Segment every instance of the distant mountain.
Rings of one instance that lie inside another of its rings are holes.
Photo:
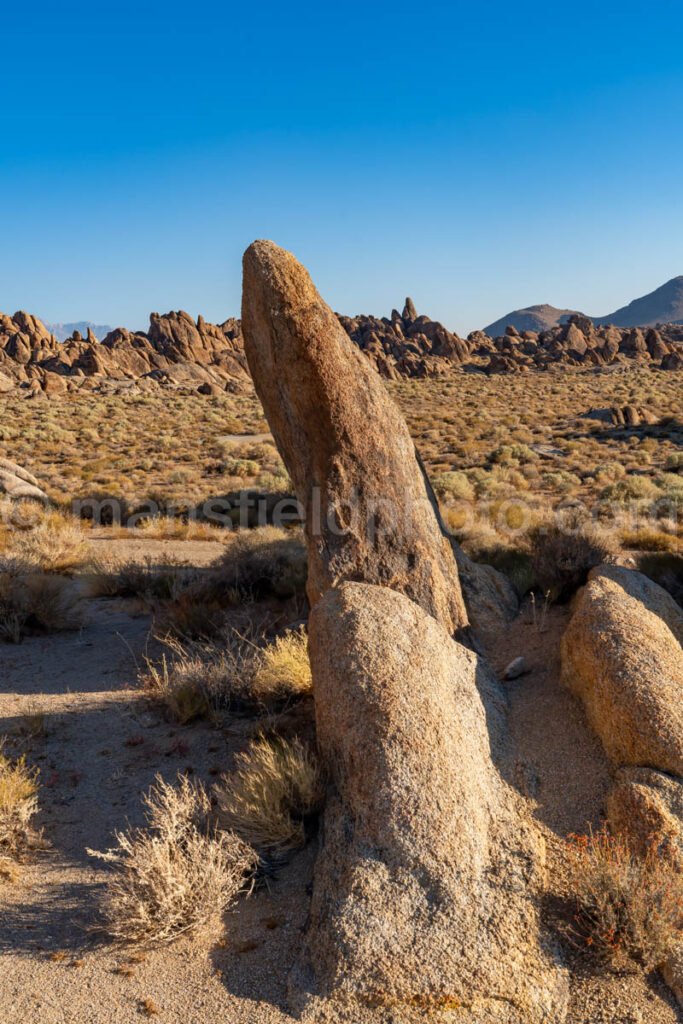
[[[86,337],[89,327],[97,339],[102,340],[107,334],[111,332],[112,328],[107,325],[100,325],[87,321],[81,321],[70,323],[45,323],[46,329],[60,341],[64,341],[73,335],[74,331],[79,331],[82,336]]]
[[[597,317],[588,316],[596,326],[611,325],[620,327],[653,326],[659,323],[683,323],[683,275],[674,278],[654,291],[605,316]],[[559,309],[551,305],[543,304],[515,310],[484,328],[485,333],[493,337],[503,335],[508,325],[514,326],[519,332],[530,331],[541,332],[566,323],[570,316],[579,311]]]
[[[678,323],[683,321],[683,275],[672,279],[654,291],[603,317],[593,318],[596,325],[610,324],[621,327],[646,326],[653,326],[658,323]]]
[[[503,335],[508,325],[514,326],[519,332],[530,331],[541,332],[564,323],[568,321],[569,317],[577,312],[576,310],[560,309],[548,304],[540,304],[513,311],[484,328],[485,333],[493,337]]]

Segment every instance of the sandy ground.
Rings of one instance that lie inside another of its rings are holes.
[[[87,854],[86,848],[106,849],[115,829],[142,822],[140,798],[158,772],[168,779],[185,770],[209,781],[229,765],[244,741],[245,725],[175,727],[141,698],[135,684],[138,666],[156,651],[148,617],[132,615],[123,601],[99,599],[87,601],[86,623],[80,632],[26,640],[21,646],[0,645],[0,734],[8,734],[17,748],[23,743],[41,773],[41,824],[51,849],[25,868],[19,883],[0,886],[0,1024],[128,1024],[150,1016],[170,1024],[276,1024],[292,1020],[286,1001],[287,976],[297,954],[306,917],[314,849],[305,850],[264,886],[226,915],[223,933],[137,956],[107,944],[97,930],[97,899],[108,869]],[[586,725],[580,705],[559,684],[559,642],[569,610],[553,609],[540,627],[526,608],[515,622],[487,639],[498,672],[516,655],[524,655],[529,672],[506,686],[510,705],[509,725],[516,756],[515,783],[529,800],[548,847],[549,889],[561,888],[563,836],[600,820],[611,774],[600,747]],[[683,1019],[667,989],[657,977],[601,973],[569,948],[565,951],[572,971],[572,1001],[568,1024],[672,1024]],[[128,540],[108,543],[105,555],[119,559],[169,556],[205,566],[221,552],[212,542]],[[45,714],[44,735],[26,738],[27,725]]]
[[[156,649],[147,617],[131,617],[119,600],[88,601],[86,622],[81,632],[27,639],[20,646],[0,645],[0,732],[28,745],[30,760],[40,767],[40,824],[52,849],[24,868],[19,883],[0,887],[0,1021],[4,1024],[121,1024],[146,1018],[145,999],[159,1008],[158,1019],[174,1023],[278,1022],[292,1019],[284,1009],[286,978],[297,949],[305,917],[313,851],[305,851],[260,890],[226,916],[224,934],[209,941],[187,941],[149,954],[131,965],[131,952],[107,946],[97,932],[97,898],[108,868],[87,855],[86,848],[106,850],[115,829],[142,822],[140,798],[158,772],[170,780],[180,771],[191,771],[208,781],[227,766],[243,741],[243,726],[222,730],[203,725],[174,728],[134,688],[138,664]],[[20,735],[36,714],[45,714],[45,735],[25,740]],[[172,548],[178,557],[189,554],[176,542]],[[134,542],[124,542],[128,558]],[[213,559],[220,549],[209,542]]]

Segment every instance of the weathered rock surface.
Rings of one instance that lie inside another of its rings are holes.
[[[471,346],[441,324],[424,316],[418,316],[412,299],[407,298],[402,315],[394,310],[390,319],[363,315],[355,317],[339,316],[341,324],[358,347],[370,360],[381,375],[389,378],[437,376],[449,367],[463,362],[468,358]]]
[[[48,501],[47,495],[40,487],[38,480],[29,472],[11,461],[0,457],[0,493],[12,499],[20,499],[29,498],[44,502]]]
[[[614,784],[608,796],[608,818],[613,831],[618,834],[629,834],[643,851],[654,836],[667,844],[683,870],[683,780],[649,768],[627,767],[619,770],[616,774]]]
[[[502,702],[497,684],[478,657],[449,637],[441,625],[405,596],[385,588],[350,582],[328,592],[312,612],[309,630],[319,748],[331,773],[332,787],[325,814],[324,845],[317,861],[309,928],[301,961],[291,981],[295,1003],[317,1021],[327,1019],[322,998],[392,1009],[391,1020],[412,1020],[417,1007],[448,1010],[451,1021],[520,1023],[562,1022],[566,1007],[566,978],[540,946],[538,921],[532,898],[543,859],[541,840],[522,809],[520,798],[503,782],[490,753],[489,727],[497,735]]]
[[[476,332],[468,337],[471,354],[487,357],[486,372],[491,373],[517,372],[532,369],[547,369],[554,366],[605,366],[632,361],[667,369],[678,369],[683,363],[683,332],[678,324],[663,324],[644,332],[638,328],[621,328],[610,325],[596,326],[589,318],[579,314],[570,314],[563,323],[544,329],[543,324],[522,334],[514,328],[492,338],[482,332]],[[501,331],[499,322],[491,326],[490,330]]]
[[[388,395],[377,374],[354,346],[335,315],[318,294],[308,274],[290,253],[265,240],[250,245],[244,257],[243,328],[246,353],[255,387],[304,510],[309,562],[308,591],[312,606],[331,588],[347,580],[365,581],[401,591],[440,621],[451,634],[468,625],[453,550],[441,530],[438,515],[403,417]]]
[[[616,567],[601,567],[590,574],[589,581],[577,599],[574,614],[562,641],[562,669],[564,682],[583,702],[590,722],[615,764],[649,767],[680,776],[683,772],[683,655],[680,642],[683,635],[683,612],[667,592],[639,573]]]
[[[112,382],[153,378],[158,383],[195,388],[204,382],[225,389],[225,385],[242,386],[249,383],[242,343],[239,321],[229,320],[219,326],[206,323],[201,316],[196,322],[186,313],[151,314],[149,333],[133,332],[120,328],[111,331],[100,343],[90,329],[85,340],[77,330],[63,343],[59,343],[38,319],[20,311],[11,317],[0,314],[0,372],[16,384],[35,384],[47,394],[78,387],[81,378],[93,378],[105,382]]]

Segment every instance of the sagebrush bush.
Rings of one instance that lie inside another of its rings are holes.
[[[324,798],[324,785],[321,769],[316,754],[297,737],[290,741],[277,737],[260,737],[252,742],[246,750],[237,755],[235,769],[223,778],[215,788],[220,823],[265,855],[278,857],[304,845],[307,837],[307,826],[321,808]]]
[[[644,850],[637,850],[625,836],[613,836],[604,826],[599,832],[570,836],[567,845],[568,879],[571,895],[576,904],[572,933],[581,945],[591,949],[596,955],[619,965],[626,959],[635,960],[647,970],[660,966],[683,935],[683,874],[674,862],[666,844],[653,836]]]
[[[547,521],[532,528],[529,535],[533,574],[544,594],[548,594],[553,602],[564,602],[585,582],[591,569],[613,558],[617,549],[611,536],[577,514]]]
[[[211,803],[203,786],[180,775],[175,788],[159,776],[145,798],[147,827],[115,833],[116,847],[104,853],[87,852],[112,864],[113,870],[107,881],[102,903],[106,930],[115,941],[147,945],[168,943],[189,932],[195,934],[209,928],[246,887],[257,863],[256,853],[234,833],[218,831],[211,819]]]
[[[31,821],[38,809],[38,770],[29,768],[24,757],[13,760],[4,752],[4,740],[0,739],[0,858],[5,857],[17,858],[34,845],[38,835],[31,825]]]

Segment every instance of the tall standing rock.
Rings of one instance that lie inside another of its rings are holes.
[[[290,984],[292,1006],[309,1022],[410,1022],[442,1012],[455,1024],[561,1024],[566,1011],[566,979],[542,945],[534,897],[542,862],[542,844],[520,798],[503,780],[502,696],[482,660],[451,637],[467,623],[453,551],[442,533],[435,505],[404,422],[375,373],[354,347],[295,258],[269,242],[256,242],[245,254],[243,325],[248,362],[273,433],[305,510],[312,609],[309,636],[318,742],[330,783],[307,932]]]
[[[468,623],[452,548],[443,533],[405,422],[375,371],[354,346],[333,312],[321,298],[306,271],[291,254],[268,241],[256,241],[245,252],[242,322],[247,360],[274,437],[304,509],[309,562],[309,597],[313,606],[329,588],[347,580],[383,585],[404,593],[441,622],[451,635]]]

